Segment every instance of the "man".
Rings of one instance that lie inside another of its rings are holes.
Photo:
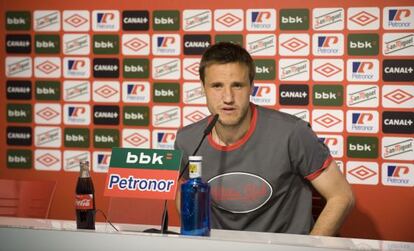
[[[207,105],[211,114],[219,114],[219,119],[208,138],[201,146],[198,155],[203,156],[203,166],[202,175],[204,180],[210,182],[212,199],[211,218],[212,228],[269,232],[322,235],[335,235],[354,203],[353,195],[350,187],[340,172],[327,147],[320,142],[307,123],[294,116],[277,111],[250,104],[250,96],[252,92],[255,70],[252,58],[244,48],[231,43],[219,43],[210,47],[202,57],[199,70],[207,101]],[[184,151],[184,162],[195,148],[211,117],[209,117],[179,130],[174,148]],[[326,205],[314,225],[312,218],[312,195],[310,184],[326,199]],[[177,200],[179,206],[179,196]]]

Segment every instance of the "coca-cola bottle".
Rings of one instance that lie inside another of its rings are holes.
[[[89,169],[89,161],[80,161],[80,175],[77,182],[76,189],[76,204],[75,202],[76,211],[77,229],[95,229],[95,204],[94,189],[92,180],[90,176]]]

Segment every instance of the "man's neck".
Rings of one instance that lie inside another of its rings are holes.
[[[228,146],[234,144],[243,138],[249,130],[252,117],[252,110],[249,106],[249,109],[246,115],[246,116],[241,124],[233,126],[230,126],[222,125],[219,121],[214,128],[212,136],[213,136],[213,140],[218,144],[224,146]]]

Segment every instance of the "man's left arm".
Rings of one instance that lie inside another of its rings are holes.
[[[328,167],[320,173],[320,175],[310,181],[311,183],[316,190],[326,199],[326,204],[315,224],[310,234],[313,235],[317,235],[334,236],[337,232],[344,221],[347,215],[354,206],[354,197],[350,186],[343,175],[341,173],[335,161],[333,159]]]

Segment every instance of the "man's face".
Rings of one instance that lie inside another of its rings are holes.
[[[246,65],[238,63],[227,63],[225,64],[211,64],[205,68],[204,88],[206,96],[209,111],[213,114],[219,114],[219,123],[225,126],[234,126],[241,125],[242,122],[246,121],[248,112],[250,108],[249,104],[252,87],[251,87],[248,74],[248,68]]]

